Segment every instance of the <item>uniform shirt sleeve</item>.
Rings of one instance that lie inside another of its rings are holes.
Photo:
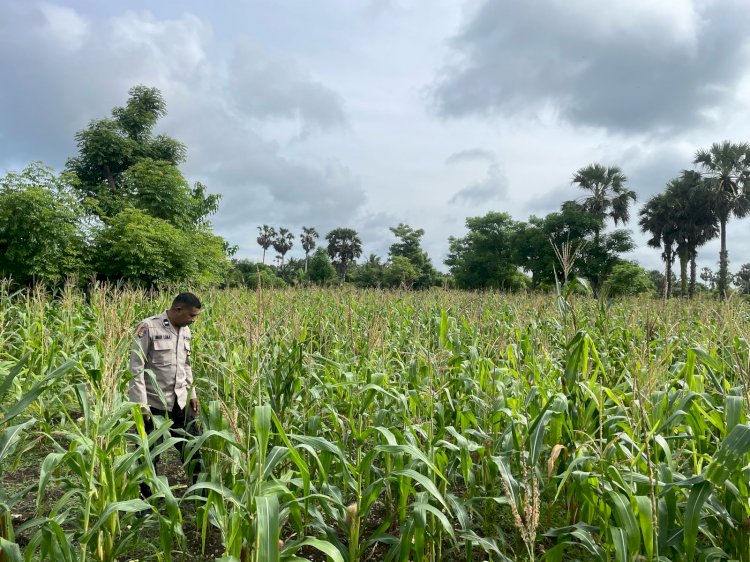
[[[147,403],[147,397],[144,376],[144,372],[145,360],[149,351],[150,339],[148,326],[143,322],[137,327],[136,335],[131,350],[129,369],[133,377],[130,383],[128,394],[130,401],[146,405]]]
[[[197,399],[197,396],[195,388],[193,385],[194,380],[193,375],[191,363],[191,358],[192,348],[189,353],[187,353],[185,367],[186,382],[190,391],[190,399]],[[192,337],[190,341],[190,346],[192,347]]]

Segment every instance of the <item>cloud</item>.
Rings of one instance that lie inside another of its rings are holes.
[[[347,126],[347,122],[341,97],[335,92],[321,83],[313,79],[293,61],[265,52],[257,45],[245,42],[235,48],[229,62],[229,89],[233,103],[243,114],[256,119],[274,119],[295,120],[299,122],[304,133]]]
[[[474,162],[487,163],[486,176],[480,180],[470,184],[452,195],[448,201],[449,204],[479,205],[503,199],[506,195],[508,190],[508,180],[501,168],[494,153],[484,149],[474,148],[457,152],[448,157],[446,164],[451,166]]]
[[[608,3],[591,0],[508,2],[501,0],[483,0],[452,43],[457,57],[446,63],[434,84],[432,101],[438,114],[448,117],[493,113],[509,116],[534,117],[551,113],[575,125],[602,127],[615,132],[674,131],[716,119],[719,106],[732,100],[733,88],[742,80],[748,60],[750,42],[746,32],[750,18],[750,6],[739,0],[720,2],[688,1],[614,0]]]
[[[494,162],[496,159],[494,153],[490,151],[482,149],[468,149],[452,154],[446,161],[447,164],[453,164],[470,161],[485,161]]]
[[[188,160],[183,169],[188,179],[204,181],[210,192],[222,193],[222,203],[214,221],[218,232],[241,246],[241,253],[254,252],[255,225],[270,222],[294,228],[309,224],[323,231],[357,215],[365,204],[365,194],[357,177],[334,155],[296,156],[268,132],[281,120],[296,124],[306,134],[347,125],[340,97],[290,59],[276,57],[243,43],[229,50],[225,57],[211,55],[213,28],[190,13],[174,19],[159,19],[149,12],[127,12],[100,20],[54,4],[12,3],[0,27],[0,72],[6,83],[0,91],[0,166],[17,165],[19,160],[43,159],[59,168],[75,152],[74,133],[85,127],[89,120],[108,116],[113,106],[124,103],[128,88],[139,83],[159,87],[165,97],[169,113],[158,125],[158,130],[178,139],[188,146]]]
[[[476,205],[504,199],[508,191],[508,182],[498,163],[494,162],[488,165],[486,176],[482,179],[473,183],[457,192],[448,200],[448,203],[455,204]]]

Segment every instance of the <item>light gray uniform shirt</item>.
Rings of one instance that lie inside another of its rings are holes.
[[[142,321],[137,327],[135,340],[132,347],[129,368],[134,377],[129,386],[129,399],[133,402],[139,403],[162,410],[165,406],[149,375],[143,371],[151,370],[166,402],[166,410],[171,412],[176,401],[183,410],[188,402],[188,392],[191,398],[196,398],[195,389],[191,389],[194,381],[190,362],[191,346],[191,333],[189,327],[177,328],[171,325],[166,312]]]

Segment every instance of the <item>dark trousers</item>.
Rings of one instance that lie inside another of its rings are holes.
[[[153,432],[154,428],[153,416],[160,416],[171,419],[170,435],[177,438],[188,438],[185,433],[195,438],[201,435],[189,401],[184,408],[180,408],[176,400],[172,410],[168,415],[166,411],[151,407],[151,416],[144,420],[144,426],[147,433]],[[199,452],[195,454],[188,465],[186,461],[187,450],[185,441],[181,440],[174,445],[180,454],[186,472],[192,479],[194,485],[197,481],[198,474],[203,470]],[[145,482],[141,482],[140,487],[141,497],[146,498],[150,496],[150,488]],[[158,471],[159,455],[153,459],[154,468]]]

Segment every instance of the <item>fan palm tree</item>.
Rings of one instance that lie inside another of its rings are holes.
[[[277,235],[273,240],[272,244],[275,250],[279,253],[281,265],[283,268],[285,255],[293,246],[294,236],[287,228],[280,227]]]
[[[600,220],[601,224],[594,232],[594,244],[598,245],[600,232],[607,218],[613,219],[616,226],[620,221],[624,224],[628,222],[630,218],[629,206],[631,202],[635,202],[637,197],[634,191],[627,189],[626,185],[627,179],[618,166],[608,167],[598,164],[592,164],[578,170],[573,177],[572,182],[592,194],[582,200],[582,206]]]
[[[677,252],[680,260],[681,272],[681,291],[683,296],[687,294],[692,298],[694,294],[697,273],[696,268],[697,249],[718,235],[718,220],[713,209],[713,194],[708,184],[697,171],[684,170],[681,175],[667,183],[666,194],[674,211],[674,217],[678,234],[678,245]],[[690,267],[690,278],[688,287],[687,274],[687,265],[689,261]]]
[[[748,182],[750,178],[750,143],[732,143],[728,141],[720,143],[714,143],[709,150],[698,150],[693,162],[701,167],[714,192],[714,207],[719,221],[721,245],[719,260],[720,264],[718,284],[719,294],[722,300],[726,297],[728,274],[728,253],[726,243],[726,225],[731,215],[740,218],[746,216],[750,210],[750,196]]]
[[[305,273],[307,272],[308,266],[308,260],[309,254],[316,248],[316,240],[319,236],[319,234],[314,227],[306,227],[302,227],[303,232],[300,236],[300,240],[305,253]]]
[[[674,250],[678,232],[674,217],[674,209],[672,203],[667,195],[663,193],[650,198],[639,213],[640,217],[639,224],[643,232],[648,233],[652,236],[647,242],[649,246],[662,249],[662,258],[665,264],[665,277],[663,290],[665,299],[669,297],[673,262],[675,257]]]
[[[264,224],[261,228],[261,226],[257,227],[259,232],[259,235],[256,240],[259,245],[263,248],[263,252],[262,263],[265,264],[265,254],[267,249],[273,245],[273,242],[276,236],[276,232],[274,228]]]

